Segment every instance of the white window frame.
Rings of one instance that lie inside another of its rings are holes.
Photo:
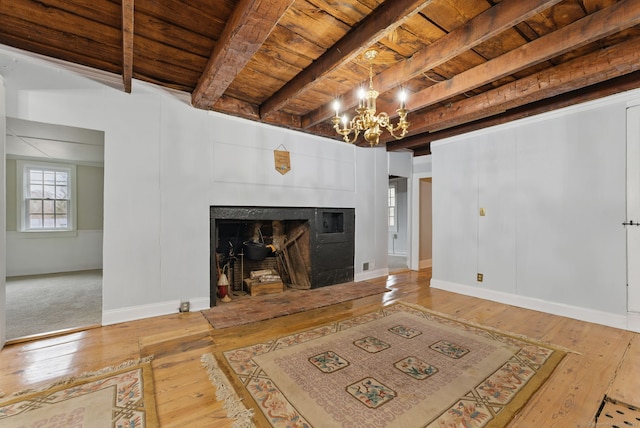
[[[393,182],[388,184],[388,211],[387,213],[389,229],[390,232],[397,232],[398,228],[398,223],[397,200],[397,183]],[[391,189],[393,189],[394,195],[394,201],[392,205],[391,203],[389,193]],[[391,223],[392,216],[394,221],[393,226]],[[391,213],[393,207],[393,217]]]
[[[54,234],[57,236],[68,234],[75,235],[76,227],[77,202],[76,197],[77,193],[76,188],[76,165],[58,163],[27,160],[16,160],[17,186],[17,230],[21,232],[43,236],[43,234]],[[68,182],[69,190],[68,199],[69,203],[67,215],[67,227],[63,228],[30,228],[29,225],[27,203],[29,192],[28,186],[29,182],[28,174],[31,169],[41,169],[53,171],[62,171],[68,173],[69,183]]]

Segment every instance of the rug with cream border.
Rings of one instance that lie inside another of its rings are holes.
[[[398,303],[364,315],[213,355],[204,356],[210,372],[220,371],[233,387],[233,392],[249,409],[241,414],[246,419],[239,425],[320,427],[387,426],[419,427],[432,426],[503,427],[546,380],[565,355],[564,351],[552,346],[462,321],[413,305]]]
[[[0,401],[0,426],[15,427],[89,427],[94,428],[105,427],[132,427],[141,428],[158,426],[150,359],[139,361],[127,361],[117,366],[105,368],[101,370],[59,380],[51,384],[37,389],[18,392]]]

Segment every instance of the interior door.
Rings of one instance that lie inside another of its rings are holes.
[[[627,209],[625,225],[627,240],[627,273],[628,295],[628,311],[640,313],[640,197],[640,105],[627,109]]]

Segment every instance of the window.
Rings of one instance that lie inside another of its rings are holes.
[[[19,230],[27,232],[40,231],[69,231],[74,230],[75,194],[75,166],[59,164],[25,161],[17,161],[18,183],[18,208]]]
[[[388,222],[390,231],[397,231],[397,223],[396,200],[396,188],[395,183],[389,185],[388,190]]]

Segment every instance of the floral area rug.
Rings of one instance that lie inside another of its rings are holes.
[[[158,427],[154,395],[153,382],[150,361],[147,359],[143,361],[129,361],[117,366],[71,378],[63,379],[49,386],[35,390],[19,392],[0,402],[0,427],[89,427],[94,428],[105,427],[129,427],[133,428]]]
[[[565,355],[563,350],[446,317],[421,307],[399,303],[364,315],[218,354],[217,362],[246,405],[255,409],[253,423],[259,426],[288,427],[352,427],[356,426],[449,427],[503,427],[546,380]]]

